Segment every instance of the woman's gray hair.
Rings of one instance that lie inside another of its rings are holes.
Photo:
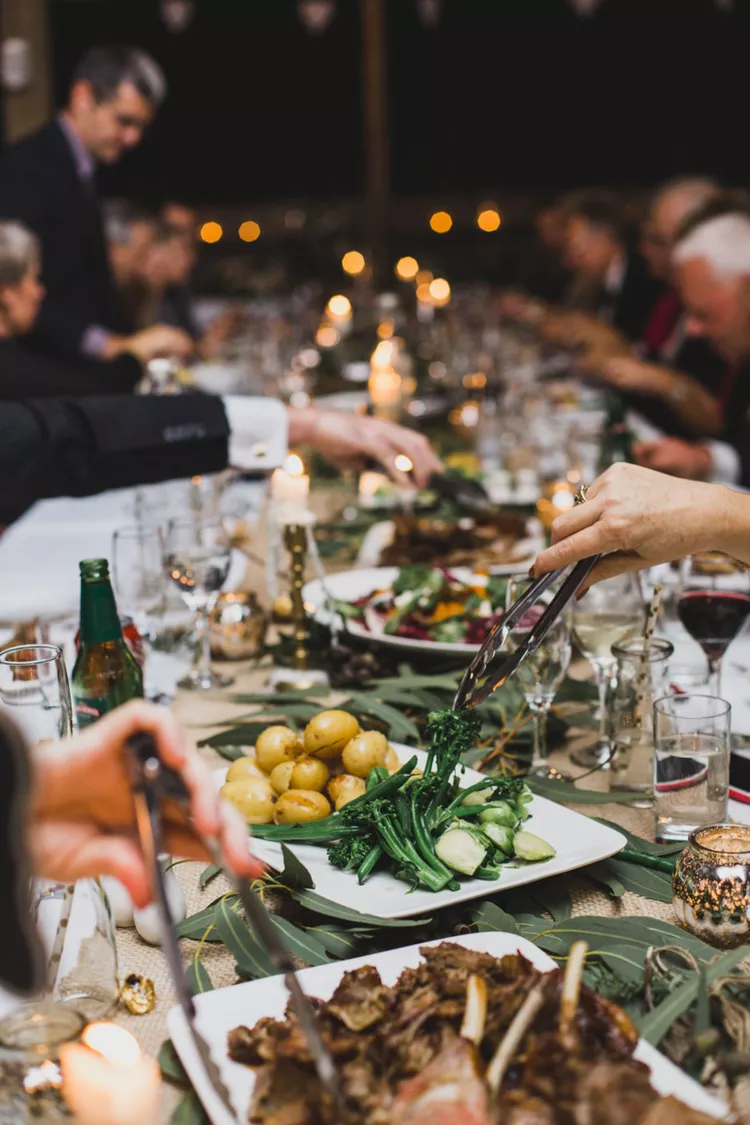
[[[39,262],[40,256],[39,244],[37,236],[20,223],[13,221],[0,221],[0,286],[15,286],[21,282],[32,267]]]

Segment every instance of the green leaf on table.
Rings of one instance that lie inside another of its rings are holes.
[[[170,1119],[171,1125],[210,1125],[210,1122],[197,1095],[192,1089],[182,1100],[175,1110]]]
[[[585,877],[590,879],[602,887],[611,898],[619,898],[623,896],[626,888],[606,861],[600,861],[586,867],[581,873]]]
[[[373,931],[369,930],[338,927],[331,925],[320,925],[307,928],[308,932],[313,935],[328,953],[336,959],[346,959],[357,956],[363,943],[368,940]]]
[[[710,1008],[710,998],[706,965],[700,967],[698,978],[698,990],[696,1000],[696,1008],[694,1020],[693,1035],[697,1036],[702,1034],[711,1027]]]
[[[157,1057],[157,1061],[164,1078],[179,1085],[189,1085],[190,1081],[171,1041],[167,1039],[162,1044]]]
[[[200,911],[186,918],[176,926],[177,938],[188,938],[199,941],[204,940],[204,936],[215,921],[216,906],[221,899],[218,899]],[[214,930],[205,937],[205,941],[215,942],[220,940]],[[236,895],[232,894],[228,896],[230,900],[236,899]]]
[[[396,708],[362,692],[353,692],[350,697],[350,704],[363,714],[371,716],[379,720],[387,726],[390,737],[396,741],[420,741],[420,731],[415,722]]]
[[[277,914],[270,914],[271,920],[278,932],[287,950],[310,965],[320,965],[329,964],[331,959],[323,943],[316,937],[312,931],[301,929]]]
[[[516,921],[513,916],[500,908],[497,904],[490,901],[485,901],[473,912],[472,919],[480,932],[507,932],[517,935],[519,931]]]
[[[256,979],[273,975],[277,972],[263,946],[251,931],[245,921],[232,904],[223,899],[217,904],[215,915],[216,934],[234,957],[236,962],[238,973],[245,978]]]
[[[676,842],[664,844],[652,842],[629,831],[621,825],[610,821],[605,818],[595,817],[593,819],[604,826],[617,831],[626,837],[629,846],[637,850],[653,856],[667,858],[681,853],[685,847],[684,842]]]
[[[628,798],[627,794],[616,793],[578,788],[571,782],[558,779],[550,779],[542,777],[530,776],[527,780],[528,785],[536,794],[560,803],[601,804],[612,803],[627,804]]]
[[[689,1010],[698,997],[700,986],[700,974],[694,973],[690,979],[670,993],[650,1012],[636,1022],[642,1038],[657,1047],[676,1020]],[[727,974],[747,957],[747,948],[741,947],[724,954],[705,967],[705,982],[707,986],[720,976]]]
[[[560,922],[570,917],[572,913],[572,902],[563,880],[552,878],[509,891],[501,892],[494,898],[502,908],[515,917],[521,917],[527,915],[531,917],[540,917],[542,911],[549,913],[555,922]]]
[[[196,952],[189,964],[186,971],[186,978],[193,995],[198,995],[212,991],[214,987],[209,974]]]
[[[253,747],[259,735],[269,725],[266,721],[246,724],[241,724],[211,735],[199,741],[199,747],[210,746],[223,752],[224,748],[234,748],[238,750],[234,757],[244,756],[245,749]]]
[[[645,957],[635,953],[632,946],[615,944],[597,953],[597,957],[614,973],[642,987],[644,981]]]
[[[210,884],[221,872],[221,868],[214,865],[208,865],[201,874],[199,881],[200,888],[204,888]]]
[[[587,940],[591,953],[597,953],[614,948],[628,948],[635,962],[643,964],[648,950],[652,946],[679,946],[691,952],[700,963],[708,963],[715,955],[715,950],[704,942],[678,927],[662,920],[648,917],[630,916],[611,918],[592,916],[577,916],[561,923],[551,924],[544,920],[528,922],[524,919],[518,922],[519,933],[533,941],[554,956],[565,956],[574,940]]]
[[[315,885],[313,878],[306,867],[286,844],[282,843],[281,847],[284,864],[283,870],[278,875],[278,882],[291,889],[313,889]]]
[[[310,890],[292,891],[292,896],[300,905],[321,916],[354,923],[362,927],[395,928],[414,928],[424,926],[431,922],[431,918],[392,919],[364,914],[346,906],[326,899]]]
[[[582,874],[591,874],[594,879],[603,882],[607,876],[622,886],[624,890],[655,901],[669,903],[673,902],[672,879],[670,874],[652,869],[614,857],[595,864],[593,873],[591,868],[586,868]]]

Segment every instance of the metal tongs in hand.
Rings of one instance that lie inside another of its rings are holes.
[[[218,1068],[212,1059],[208,1045],[195,1027],[196,1012],[193,995],[186,979],[180,955],[175,926],[165,888],[164,870],[158,858],[163,850],[162,804],[164,800],[174,801],[189,814],[190,796],[181,775],[162,764],[152,735],[142,732],[129,739],[138,833],[141,845],[154,877],[164,945],[173,981],[189,1032],[206,1074],[224,1106],[234,1119],[238,1119]],[[333,1060],[322,1038],[314,1008],[299,983],[292,960],[262,902],[245,880],[234,875],[228,868],[217,841],[202,838],[214,864],[227,874],[240,898],[247,920],[265,946],[272,963],[282,973],[323,1089],[336,1111],[340,1105],[340,1092]]]
[[[521,644],[512,653],[506,653],[505,657],[493,671],[492,665],[503,649],[512,630],[568,568],[564,567],[548,573],[533,582],[527,591],[510,607],[501,620],[494,625],[484,643],[463,677],[453,703],[453,711],[475,708],[508,680],[522,662],[538,648],[554,623],[588,577],[601,556],[597,555],[582,560],[574,566],[539,619],[534,623]],[[576,503],[585,502],[585,490],[581,489],[576,497]]]

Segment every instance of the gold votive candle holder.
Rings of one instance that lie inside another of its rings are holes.
[[[690,834],[688,845],[678,858],[673,878],[673,902],[680,924],[701,939],[719,948],[732,948],[750,941],[750,827],[742,825],[719,824],[698,828]]]

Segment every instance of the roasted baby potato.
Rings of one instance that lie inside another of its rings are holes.
[[[228,782],[238,781],[250,777],[259,777],[259,768],[255,758],[246,756],[237,759],[231,764],[228,770],[226,780]]]
[[[375,731],[367,731],[359,734],[350,740],[344,748],[342,754],[343,764],[348,773],[361,778],[366,778],[374,767],[386,765],[389,746],[386,738],[382,733]]]
[[[238,780],[225,782],[221,789],[221,796],[231,802],[242,815],[248,824],[263,824],[270,823],[273,819],[276,796],[269,781],[263,778],[255,777],[248,777]]]
[[[320,792],[324,790],[330,778],[330,770],[324,761],[319,758],[308,755],[304,755],[294,761],[291,776],[291,782],[290,789],[313,790]]]
[[[291,786],[291,777],[295,764],[294,760],[282,762],[271,771],[270,780],[272,786],[276,793],[280,795],[287,791]]]
[[[323,819],[331,813],[330,803],[322,793],[311,790],[298,790],[290,789],[280,797],[276,803],[274,814],[275,822],[281,824],[290,824],[307,823]]]
[[[269,773],[282,762],[291,760],[299,756],[302,752],[301,741],[298,734],[286,727],[279,725],[275,725],[268,728],[259,735],[255,747],[255,757],[257,763],[265,772]]]
[[[348,774],[342,774],[330,780],[327,790],[329,796],[334,803],[337,812],[351,801],[360,796],[366,791],[366,784],[364,779]]]
[[[334,759],[340,755],[346,744],[360,732],[359,724],[355,718],[346,712],[339,710],[330,710],[322,712],[310,721],[304,731],[304,747],[305,753],[327,760]]]

